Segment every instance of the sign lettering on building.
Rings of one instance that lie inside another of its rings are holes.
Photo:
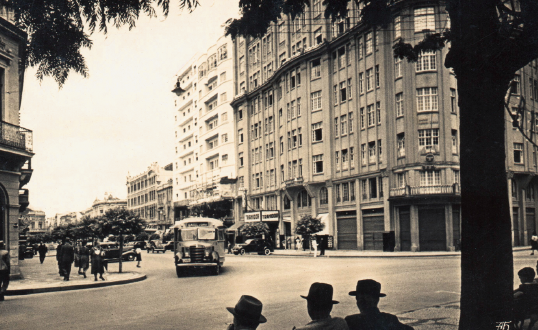
[[[274,221],[279,221],[279,211],[272,210],[270,211],[263,211],[247,212],[244,214],[245,220],[245,222],[259,222],[260,220],[260,215],[261,217],[261,221],[265,222]]]

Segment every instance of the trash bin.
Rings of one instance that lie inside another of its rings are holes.
[[[384,232],[383,235],[383,251],[386,252],[394,252],[395,246],[395,233],[394,231],[390,231],[388,232]]]

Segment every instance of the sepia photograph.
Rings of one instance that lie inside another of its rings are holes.
[[[264,329],[315,330],[538,330],[538,133],[538,0],[5,0],[0,2],[0,329],[206,329],[241,330]]]

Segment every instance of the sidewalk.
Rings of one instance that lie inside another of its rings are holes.
[[[434,306],[426,308],[401,313],[397,315],[400,321],[411,326],[416,330],[457,330],[458,326],[460,310],[460,306],[459,301],[447,304]]]
[[[396,252],[370,251],[348,250],[325,250],[325,256],[319,256],[319,249],[316,257],[327,258],[347,258],[351,257],[358,258],[392,258],[405,257],[409,258],[428,257],[461,257],[461,252],[457,251],[458,252],[435,251],[431,252],[408,252],[410,251]],[[270,254],[276,256],[284,256],[295,257],[299,256],[306,257],[314,257],[313,251],[308,250],[282,249],[276,249]],[[530,251],[530,246],[528,247],[514,247],[512,252],[525,251]],[[256,255],[255,253],[251,253],[251,255]]]
[[[146,275],[136,272],[124,272],[120,273],[113,271],[118,269],[117,263],[113,263],[109,264],[110,273],[104,273],[105,280],[94,281],[94,277],[88,268],[87,279],[78,274],[78,268],[72,267],[70,281],[63,281],[63,277],[59,275],[56,259],[54,255],[55,251],[50,251],[54,254],[47,256],[43,264],[40,264],[38,255],[30,259],[20,260],[19,263],[23,279],[11,280],[5,296],[16,295],[22,295],[47,292],[75,290],[123,284],[135,282],[146,279]]]

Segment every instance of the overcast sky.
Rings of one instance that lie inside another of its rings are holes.
[[[35,155],[32,159],[33,174],[30,183],[26,186],[30,191],[30,208],[44,210],[48,218],[58,213],[82,211],[90,207],[96,198],[103,199],[105,191],[119,198],[126,198],[126,176],[143,173],[151,163],[157,161],[162,166],[172,162],[174,154],[174,107],[172,90],[175,76],[184,64],[198,52],[203,53],[223,34],[222,24],[229,18],[238,16],[238,0],[199,0],[201,4],[192,14],[187,11],[180,12],[177,8],[178,0],[171,0],[171,13],[166,19],[161,15],[157,18],[141,18],[133,30],[109,28],[108,35],[95,34],[92,38],[94,44],[91,50],[83,51],[91,75],[86,79],[72,72],[61,91],[53,79],[47,78],[40,84],[35,77],[35,69],[29,68],[26,72],[21,112],[21,126],[33,131]]]

